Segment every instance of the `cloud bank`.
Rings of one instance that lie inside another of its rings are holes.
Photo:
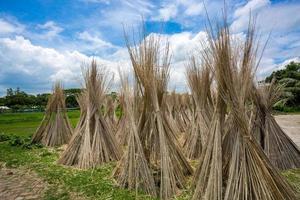
[[[172,67],[169,88],[181,91],[187,90],[185,78],[185,65],[187,59],[201,48],[201,43],[205,42],[204,22],[206,18],[205,7],[210,16],[220,16],[222,4],[217,1],[208,1],[205,5],[194,0],[177,0],[173,1],[165,0],[158,3],[142,0],[135,1],[131,0],[118,1],[102,0],[77,0],[88,12],[83,16],[74,17],[74,21],[67,23],[58,20],[50,19],[33,23],[20,22],[17,17],[4,14],[0,12],[0,95],[4,95],[7,87],[19,87],[28,92],[37,93],[50,91],[54,81],[59,79],[64,82],[65,87],[80,87],[81,81],[82,65],[89,62],[93,59],[97,59],[99,63],[105,65],[111,72],[116,74],[112,89],[116,90],[118,83],[117,68],[122,68],[127,71],[131,69],[127,51],[124,44],[123,24],[136,29],[143,15],[145,21],[154,23],[171,22],[179,27],[179,31],[175,31],[174,27],[171,27],[171,31],[162,33],[163,37],[169,41],[172,53]],[[271,35],[257,74],[259,80],[276,70],[291,60],[300,61],[300,15],[297,14],[300,9],[300,3],[296,1],[271,2],[270,0],[255,0],[247,1],[229,0],[230,26],[233,34],[240,37],[246,29],[250,15],[256,16],[260,40],[265,41],[272,30]]]

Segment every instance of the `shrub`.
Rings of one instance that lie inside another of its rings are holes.
[[[31,143],[31,138],[29,137],[26,138],[14,135],[9,135],[4,133],[0,133],[0,142],[4,142],[6,141],[11,146],[16,146],[21,147],[27,149],[39,148],[43,147],[43,145],[38,143],[34,144]]]

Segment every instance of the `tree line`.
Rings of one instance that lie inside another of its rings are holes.
[[[43,110],[47,104],[48,98],[51,94],[49,93],[44,93],[35,95],[29,94],[23,91],[19,88],[19,87],[15,89],[11,88],[8,88],[6,92],[6,96],[0,98],[0,106],[6,106],[14,110],[31,109]],[[78,104],[76,98],[77,94],[81,93],[81,89],[75,88],[71,88],[73,89],[65,89],[64,92],[66,96],[66,106],[69,108],[77,108]]]

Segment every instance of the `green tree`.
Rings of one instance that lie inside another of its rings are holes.
[[[273,72],[270,76],[266,77],[265,82],[267,83],[271,82],[274,77],[277,84],[281,84],[284,86],[283,91],[282,100],[276,105],[295,107],[300,107],[300,63],[299,63],[292,62],[287,65],[286,65],[284,69],[278,70]]]
[[[49,93],[45,93],[43,94],[37,94],[36,98],[35,99],[35,105],[41,107],[45,107],[47,104],[48,99],[50,95]]]
[[[5,104],[5,98],[4,97],[0,97],[0,106],[4,106]]]
[[[77,100],[77,96],[81,93],[82,89],[76,88],[69,88],[71,89],[66,89],[64,90],[66,97],[66,106],[69,108],[75,108],[79,107]]]

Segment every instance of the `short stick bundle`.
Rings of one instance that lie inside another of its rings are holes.
[[[87,168],[94,167],[113,160],[119,160],[121,157],[121,150],[112,131],[104,119],[101,108],[104,100],[108,85],[107,80],[107,74],[104,69],[98,67],[96,61],[92,61],[91,66],[86,72],[85,77],[85,89],[78,99],[81,110],[80,118],[77,126],[74,132],[74,134],[67,148],[61,156],[58,162],[65,165],[75,166],[81,168]]]
[[[121,76],[122,86],[122,92],[124,100],[123,104],[124,108],[124,114],[128,120],[125,122],[129,124],[126,131],[128,131],[127,149],[124,154],[122,158],[116,168],[114,172],[114,176],[121,187],[127,188],[131,190],[139,191],[143,191],[149,195],[156,196],[156,189],[153,175],[148,165],[141,142],[139,137],[137,125],[134,112],[135,112],[134,105],[134,95],[133,91],[129,87],[128,79],[124,76]]]
[[[256,120],[254,120],[254,128],[257,128],[257,133],[256,137],[259,143],[270,160],[272,164],[281,170],[285,170],[293,168],[300,168],[300,151],[296,144],[290,139],[277,123],[271,113],[273,104],[277,101],[280,95],[281,91],[281,86],[275,86],[275,80],[273,80],[271,84],[262,88],[253,88],[253,92],[254,100],[256,107]]]
[[[65,98],[63,90],[61,85],[58,81],[54,86],[53,93],[49,98],[46,109],[46,112],[41,124],[35,133],[32,138],[32,143],[37,143],[39,142],[47,146],[57,146],[68,143],[72,135],[72,128],[69,121],[68,117],[66,113],[67,111],[65,103]]]

